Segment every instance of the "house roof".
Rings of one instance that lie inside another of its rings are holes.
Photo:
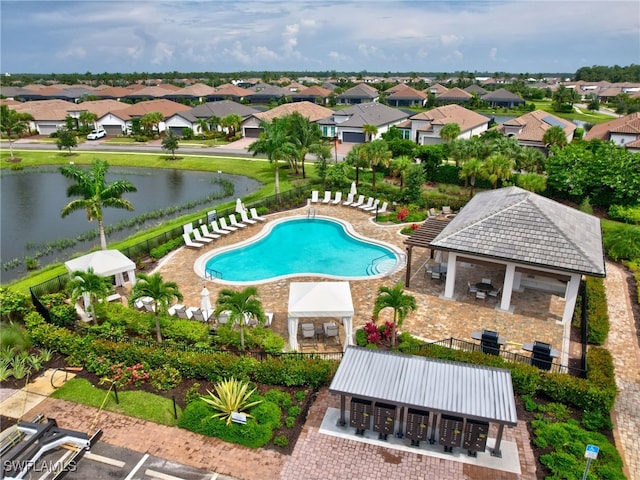
[[[175,92],[172,96],[180,96],[205,97],[211,95],[215,93],[215,88],[209,86],[201,83],[196,83],[180,90]]]
[[[103,98],[107,97],[118,98],[122,98],[135,92],[132,89],[123,87],[106,87],[108,88],[99,89],[95,91],[92,95]]]
[[[285,88],[277,86],[269,85],[264,88],[251,93],[250,98],[258,98],[263,96],[265,97],[280,98],[285,96],[289,96],[292,92]]]
[[[473,84],[469,86],[464,89],[466,92],[473,94],[474,93],[480,96],[486,94],[487,90],[478,85]]]
[[[523,99],[517,95],[505,89],[501,88],[492,92],[490,92],[482,96],[482,100],[489,101],[507,101],[511,102],[516,101],[524,103]]]
[[[394,405],[425,410],[433,413],[456,414],[467,418],[515,426],[518,421],[510,370],[435,359],[392,352],[348,346],[329,387],[329,391],[334,394],[347,395],[365,400],[387,402]],[[376,372],[371,375],[364,372]]]
[[[306,88],[305,89],[291,94],[290,96],[293,98],[297,98],[302,97],[306,98],[311,97],[319,97],[324,98],[328,97],[331,91],[318,85],[314,85],[314,86]]]
[[[140,117],[151,112],[159,112],[166,118],[178,112],[189,110],[193,107],[188,106],[166,99],[156,99],[141,102],[131,105],[127,109],[117,110],[117,116],[124,119],[129,119],[126,117]]]
[[[601,277],[605,276],[605,268],[600,221],[595,217],[515,186],[479,193],[473,198],[430,244],[431,248],[513,262],[563,271]]]
[[[209,102],[199,105],[186,112],[179,112],[180,115],[187,113],[191,115],[195,118],[209,118],[212,116],[216,116],[221,119],[231,114],[237,114],[244,118],[260,112],[260,110],[229,100],[220,100],[222,101]]]
[[[338,95],[338,98],[359,98],[374,99],[378,97],[379,95],[378,91],[375,88],[363,83],[361,83],[353,87]]]
[[[295,112],[299,113],[310,121],[314,122],[327,117],[333,114],[333,111],[327,108],[308,101],[303,101],[301,102],[287,103],[266,111],[254,114],[254,116],[260,120],[271,121],[272,119],[286,116]]]
[[[400,84],[387,90],[388,95],[387,98],[390,99],[416,99],[423,100],[428,97],[425,92],[417,90],[407,85],[403,84]]]
[[[30,113],[33,117],[35,121],[40,121],[51,120],[62,121],[67,117],[69,109],[77,108],[77,104],[65,100],[55,99],[49,100],[42,100],[30,102],[25,102],[14,106],[14,110],[24,113]]]
[[[165,86],[152,86],[150,87],[146,87],[142,89],[136,91],[132,91],[127,94],[126,97],[133,98],[149,97],[150,98],[160,98],[168,94],[170,94],[175,91],[172,89],[165,88]]]
[[[129,104],[110,99],[106,99],[102,100],[81,102],[80,104],[76,104],[67,111],[83,111],[85,110],[96,114],[98,118],[100,118],[110,112],[128,109],[131,105]]]
[[[400,110],[375,102],[369,102],[353,105],[335,113],[335,116],[345,116],[350,117],[346,120],[337,124],[341,127],[361,127],[366,124],[370,124],[380,126],[396,123],[408,117],[409,114]]]
[[[462,101],[460,100],[466,101],[470,100],[473,96],[469,93],[457,87],[450,89],[446,92],[439,95],[438,98],[439,101],[445,100]]]
[[[447,88],[442,85],[438,83],[437,84],[431,85],[428,89],[429,91],[437,96],[447,92],[449,88]]]
[[[218,96],[241,97],[245,97],[250,95],[254,93],[252,90],[246,89],[233,85],[228,84],[216,88],[214,95]]]
[[[441,124],[456,123],[459,125],[462,132],[472,129],[484,124],[488,124],[489,118],[458,105],[452,104],[435,108],[425,112],[422,112],[411,117],[411,120],[418,120],[427,121],[433,124]]]
[[[566,135],[570,135],[577,128],[575,124],[567,120],[555,116],[547,112],[540,110],[528,113],[516,118],[511,119],[496,127],[496,129],[504,133],[508,127],[513,126],[521,128],[520,132],[515,135],[519,141],[542,142],[545,132],[553,126],[560,126]]]
[[[604,140],[609,140],[611,132],[618,133],[640,133],[640,112],[636,112],[601,124],[594,125],[585,136],[585,140],[599,139]]]

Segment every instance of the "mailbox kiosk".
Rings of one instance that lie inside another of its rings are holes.
[[[441,415],[439,431],[439,444],[444,445],[444,451],[450,453],[453,451],[453,447],[460,447],[462,442],[463,432],[463,426],[464,420],[460,417],[445,415]]]
[[[477,457],[477,452],[485,452],[489,429],[489,423],[472,420],[467,420],[464,430],[464,434],[462,446],[468,450],[469,456]]]
[[[350,422],[350,426],[355,427],[357,435],[363,435],[365,430],[370,429],[372,410],[372,401],[356,398],[351,398]]]
[[[374,414],[373,431],[378,432],[380,439],[386,440],[389,433],[393,434],[396,415],[396,406],[378,402],[376,402],[373,412]]]
[[[406,426],[406,435],[411,441],[411,446],[419,446],[419,441],[426,441],[428,438],[428,426],[429,412],[415,409],[408,408],[408,412]]]

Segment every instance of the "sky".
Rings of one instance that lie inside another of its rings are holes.
[[[157,0],[100,0],[62,1],[0,0],[0,72],[5,73],[77,73],[295,71],[377,72],[448,72],[573,73],[580,67],[593,65],[622,66],[640,63],[640,1],[542,0],[412,0],[233,0],[185,1]]]

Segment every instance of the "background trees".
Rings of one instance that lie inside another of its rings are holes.
[[[65,127],[63,127],[58,130],[58,136],[56,140],[57,149],[61,150],[65,147],[70,155],[71,149],[77,147],[77,139],[76,132]]]
[[[450,142],[458,138],[461,132],[460,127],[457,123],[453,122],[445,125],[440,132],[440,137],[446,141]]]
[[[67,197],[82,197],[73,200],[63,207],[61,214],[62,218],[77,210],[85,210],[89,221],[97,220],[99,230],[101,246],[103,250],[107,249],[106,239],[103,220],[103,207],[110,207],[124,209],[131,211],[135,208],[128,200],[122,198],[123,193],[135,192],[136,188],[127,180],[119,180],[107,184],[105,177],[109,167],[107,161],[96,160],[88,171],[74,165],[69,165],[59,168],[62,175],[76,182],[67,188]]]
[[[14,136],[18,136],[28,129],[28,121],[33,119],[32,115],[25,113],[20,113],[10,109],[7,105],[0,105],[0,129],[3,135],[6,135],[9,142],[10,152],[10,157],[11,161],[15,161],[12,145]]]
[[[377,167],[387,168],[390,163],[392,154],[389,150],[385,141],[381,139],[379,139],[363,145],[364,154],[372,170],[372,190],[376,191],[376,171]]]

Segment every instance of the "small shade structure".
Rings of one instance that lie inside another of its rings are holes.
[[[135,263],[118,250],[99,250],[65,262],[65,266],[70,275],[75,271],[81,271],[85,272],[92,268],[95,274],[104,277],[116,276],[115,277],[117,287],[125,285],[124,273],[126,273],[131,284],[131,286],[135,285]]]
[[[300,318],[333,317],[340,318],[344,328],[346,338],[343,344],[345,349],[352,344],[352,321],[354,310],[349,282],[291,282],[288,306],[288,318],[289,346],[290,350],[298,350],[297,334],[298,330],[298,322]]]
[[[209,292],[205,285],[201,292],[201,303],[200,308],[204,315],[207,320],[211,314],[212,308]]]
[[[350,192],[350,194],[354,196],[357,195],[357,187],[355,182],[352,182]]]
[[[245,209],[240,198],[239,197],[236,201],[236,205],[235,209],[236,213],[240,213],[244,211],[245,211]]]

